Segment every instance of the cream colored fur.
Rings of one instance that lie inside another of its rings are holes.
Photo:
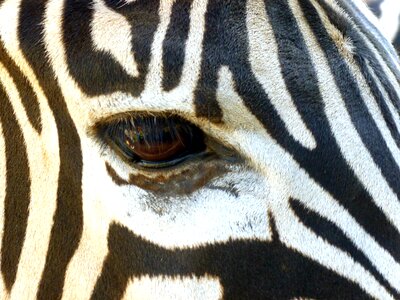
[[[199,77],[207,0],[194,0],[182,79],[178,87],[167,93],[161,89],[162,44],[168,25],[173,1],[161,0],[160,21],[152,48],[152,58],[144,92],[138,98],[119,92],[92,98],[84,94],[68,71],[61,33],[61,17],[63,1],[51,0],[47,4],[44,41],[49,59],[82,142],[83,164],[83,233],[79,246],[67,268],[63,299],[88,299],[100,274],[107,251],[107,236],[109,223],[114,222],[124,225],[144,239],[168,249],[178,249],[231,240],[251,240],[270,241],[272,234],[269,225],[269,212],[274,216],[280,237],[284,244],[357,284],[374,298],[391,299],[390,295],[370,273],[343,251],[325,241],[303,225],[290,208],[288,201],[290,197],[298,198],[304,206],[336,224],[345,234],[369,259],[387,281],[400,291],[400,267],[386,250],[381,247],[331,195],[321,188],[265,130],[245,106],[234,88],[231,71],[226,67],[220,68],[217,94],[224,118],[224,125],[215,125],[195,116],[193,92]],[[228,171],[210,183],[217,186],[231,182],[240,193],[237,199],[224,191],[203,186],[190,195],[172,197],[162,208],[164,213],[159,214],[144,200],[150,193],[136,186],[117,186],[106,172],[105,161],[109,162],[121,177],[127,179],[131,173],[142,174],[123,161],[112,151],[100,149],[99,142],[88,132],[96,122],[121,113],[136,111],[154,113],[174,112],[196,124],[206,133],[239,153],[245,160],[246,166],[227,166]],[[20,0],[6,0],[0,8],[0,37],[24,74],[28,77],[38,97],[43,121],[43,133],[39,136],[29,123],[16,87],[10,76],[0,64],[0,82],[6,87],[27,145],[32,183],[32,194],[28,227],[15,284],[10,294],[6,293],[0,279],[0,294],[5,299],[33,299],[36,294],[47,251],[55,206],[59,162],[57,132],[53,115],[32,71],[22,56],[16,37],[17,18]],[[323,54],[299,10],[298,0],[289,0],[290,4],[307,45],[319,79],[319,88],[325,102],[325,111],[343,155],[360,180],[393,225],[400,229],[400,204],[360,139],[350,119]],[[316,148],[316,141],[301,119],[285,86],[279,67],[276,42],[267,21],[262,0],[249,0],[247,22],[251,52],[250,62],[257,79],[262,85],[292,136],[308,149]],[[132,279],[125,293],[125,299],[218,299],[224,295],[218,278],[210,277],[193,278],[145,277]],[[122,16],[105,8],[101,0],[95,0],[93,7],[96,11],[92,25],[92,37],[97,48],[110,53],[133,77],[138,74],[133,54],[128,52],[131,40],[129,24]],[[347,63],[362,88],[362,96],[397,163],[400,163],[400,153],[386,127],[369,90],[354,62],[348,57]],[[328,30],[345,57],[351,56],[351,42],[341,35],[329,22],[321,8],[314,2]],[[3,204],[5,180],[4,143],[0,127],[0,229],[3,225]],[[400,129],[400,119],[393,113],[397,125]],[[386,67],[389,78],[395,78]],[[269,65],[263,64],[266,54]]]

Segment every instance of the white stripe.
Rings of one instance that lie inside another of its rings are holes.
[[[55,210],[55,201],[57,188],[59,161],[59,157],[57,139],[57,133],[52,114],[42,103],[41,108],[41,113],[43,124],[42,134],[39,136],[29,121],[25,109],[22,104],[16,85],[2,64],[0,62],[0,81],[4,83],[18,122],[23,134],[24,140],[26,144],[30,171],[31,187],[31,197],[30,201],[28,223],[25,240],[20,258],[16,281],[11,294],[11,299],[17,299],[30,298],[35,296],[38,281],[40,280],[41,272],[45,263],[46,254],[49,242],[52,219],[52,214]]]
[[[363,101],[374,122],[386,143],[390,152],[393,156],[396,164],[400,166],[400,151],[393,138],[391,134],[387,124],[383,117],[382,112],[377,103],[373,95],[370,87],[361,73],[361,71],[358,67],[353,59],[349,58],[348,64],[347,64],[353,77],[356,81],[358,87]],[[391,102],[387,94],[376,77],[375,73],[369,65],[367,65],[368,69],[372,75],[372,77],[385,98],[383,100],[387,104]],[[393,117],[398,120],[398,115]]]
[[[149,65],[149,71],[146,80],[145,89],[142,97],[146,97],[150,98],[153,97],[161,98],[162,91],[163,65],[163,44],[170,20],[173,1],[160,1],[160,5],[159,12],[160,21],[157,29],[154,36],[154,41],[151,48],[151,61]]]
[[[82,133],[88,124],[89,99],[82,93],[67,71],[65,52],[62,40],[62,27],[61,23],[64,1],[53,0],[48,2],[45,14],[45,43],[48,55],[69,109],[77,129],[80,134],[83,160],[82,196],[83,202],[83,229],[80,243],[68,265],[65,276],[63,299],[89,299],[98,276],[101,272],[102,264],[107,252],[107,234],[109,222],[101,212],[102,203],[98,200],[103,199],[104,195],[96,195],[95,192],[100,192],[105,185],[99,182],[103,178],[110,178],[105,174],[97,171],[104,166],[104,162],[98,160],[100,155],[98,145],[93,146],[86,137],[87,133]],[[92,155],[98,152],[98,156]]]
[[[252,70],[257,79],[262,85],[273,105],[284,122],[287,129],[295,139],[305,147],[311,150],[317,146],[314,137],[303,121],[286,86],[281,70],[278,54],[278,47],[275,39],[273,30],[266,14],[266,10],[262,1],[247,1],[247,23],[249,39],[249,51]]]
[[[180,106],[189,105],[188,111],[195,109],[191,106],[193,102],[193,92],[200,76],[203,51],[203,41],[205,33],[205,13],[206,15],[208,1],[198,0],[194,0],[192,5],[190,17],[190,25],[188,37],[186,42],[185,57],[180,85],[165,96],[167,98],[166,103],[168,107],[179,98],[183,100],[178,102]]]
[[[379,168],[374,162],[368,150],[363,143],[359,135],[352,122],[343,100],[333,78],[324,54],[320,48],[305,20],[298,13],[297,17],[302,30],[305,34],[303,36],[309,48],[315,50],[310,52],[311,58],[316,70],[319,80],[320,91],[325,102],[325,110],[333,133],[347,162],[361,181],[366,189],[370,193],[376,204],[380,207],[387,217],[396,228],[400,228],[400,203],[386,181]],[[317,11],[322,15],[325,15],[321,8]],[[316,3],[315,7],[320,7]]]
[[[97,145],[91,145],[87,143],[82,143],[82,153],[84,160],[82,181],[83,217],[83,228],[81,240],[70,262],[66,271],[62,300],[83,300],[90,299],[91,295],[99,276],[102,272],[104,261],[108,253],[108,236],[109,224],[111,223],[109,213],[105,204],[105,199],[111,199],[115,203],[116,193],[113,193],[116,185],[111,181],[109,176],[104,169],[104,161],[100,154],[96,155],[98,151]]]
[[[387,217],[396,228],[400,228],[400,206],[397,198],[392,191],[378,168],[373,161],[368,151],[365,147],[352,123],[344,103],[336,86],[334,78],[330,71],[325,57],[303,16],[299,12],[296,16],[304,38],[309,49],[315,49],[309,53],[314,64],[319,66],[315,69],[320,80],[319,85],[321,93],[325,102],[325,109],[330,125],[344,157],[366,189],[371,195],[376,204],[380,207]],[[379,256],[379,260],[372,256],[367,254],[372,261],[375,261],[376,266],[389,281],[400,289],[400,279],[396,276],[400,271],[398,264],[394,263],[392,268],[386,269],[391,259],[383,259],[387,256]],[[291,4],[298,9],[300,9],[297,3],[293,0]]]
[[[223,298],[223,289],[217,277],[205,276],[199,278],[181,277],[177,278],[163,277],[156,277],[142,276],[144,277],[132,279],[129,283],[124,295],[123,300],[135,299],[140,300],[152,300],[150,299],[159,300],[184,300],[188,299],[197,300],[214,300]]]
[[[384,298],[390,299],[389,295],[369,273],[345,253],[327,243],[300,224],[296,217],[290,209],[288,203],[289,197],[298,198],[305,203],[311,202],[318,211],[328,215],[345,233],[349,233],[351,239],[357,240],[361,239],[360,247],[365,248],[370,246],[372,250],[378,249],[373,254],[377,256],[372,259],[392,262],[383,249],[375,247],[376,243],[362,231],[359,226],[346,213],[339,224],[336,220],[336,215],[345,211],[341,206],[316,184],[298,165],[288,153],[278,145],[265,131],[262,126],[243,106],[242,101],[235,91],[231,73],[227,68],[223,68],[220,73],[220,81],[226,96],[230,101],[221,101],[220,104],[226,118],[226,123],[236,121],[237,128],[230,136],[231,142],[235,141],[235,146],[244,156],[254,163],[256,168],[262,173],[262,177],[266,178],[267,192],[265,197],[266,205],[272,212],[278,225],[279,233],[288,246],[298,250],[305,255],[360,285],[370,294]],[[254,126],[252,130],[241,125],[241,122],[247,123],[251,121]],[[343,226],[357,226],[354,228],[343,228]],[[387,270],[395,274],[397,270]],[[218,137],[217,128],[213,128]],[[235,110],[241,117],[235,115]]]
[[[282,205],[276,205],[276,201],[273,205],[273,211],[276,218],[276,224],[280,236],[280,240],[289,247],[294,248],[308,257],[333,270],[337,273],[357,283],[366,291],[374,297],[378,299],[393,299],[383,287],[360,265],[345,253],[329,244],[324,240],[316,235],[302,224],[298,220],[296,216],[291,212],[289,208]],[[289,195],[281,195],[286,198]]]
[[[132,50],[132,43],[131,26],[125,17],[108,8],[103,1],[96,0],[93,5],[94,12],[93,16],[93,20],[91,24],[91,32],[94,48],[99,51],[100,50],[107,52],[114,58],[127,73],[133,77],[137,77],[139,74]]]
[[[121,0],[121,2],[125,2],[127,4],[133,3],[137,1],[138,0]]]
[[[378,51],[368,38],[360,31],[352,19],[340,8],[339,8],[335,2],[331,3],[332,8],[346,19],[351,25],[353,29],[357,31],[369,49],[373,54],[376,58],[379,64],[382,68],[385,73],[379,76],[388,78],[390,82],[393,86],[396,93],[399,98],[400,96],[400,87],[399,83],[393,73],[384,61],[382,55],[387,55],[387,53],[379,53]],[[398,59],[395,59],[391,56],[388,57],[392,63],[392,67],[400,72],[398,61]],[[366,5],[360,5],[358,0],[354,2],[359,5],[361,9]],[[385,44],[381,45],[385,48]],[[367,15],[371,14],[369,11]]]
[[[400,166],[400,150],[395,141],[384,118],[383,112],[378,105],[377,101],[370,92],[367,93],[369,87],[362,76],[355,76],[357,78],[364,101],[364,102],[371,114],[371,115],[375,122],[396,162],[397,165]],[[375,71],[368,65],[368,69],[371,75],[373,80],[374,80],[383,96],[383,100],[390,110],[387,113],[391,116],[394,121],[395,128],[393,129],[400,133],[400,122],[399,113],[395,112],[392,102],[378,79]],[[354,71],[358,71],[358,67],[354,67]]]
[[[154,81],[147,82],[145,91],[137,99],[130,95],[118,92],[104,96],[96,97],[96,100],[88,101],[91,106],[91,112],[92,123],[104,118],[129,111],[137,111],[166,112],[166,110],[174,112],[178,112],[191,118],[195,112],[193,104],[193,94],[197,84],[201,69],[202,46],[205,28],[205,15],[208,1],[194,0],[191,7],[189,35],[186,42],[185,57],[183,68],[181,81],[178,87],[168,92],[161,91],[161,77]],[[148,78],[155,76],[161,76],[162,48],[161,40],[165,34],[167,23],[169,24],[169,19],[164,18],[163,28],[158,31],[158,35],[153,44],[152,49],[156,50],[157,56],[153,54],[150,66],[151,74],[148,74]]]
[[[44,35],[43,42],[45,46],[48,59],[54,73],[55,77],[64,97],[67,108],[72,118],[81,139],[87,135],[86,129],[87,129],[90,112],[90,100],[80,89],[75,81],[69,73],[65,51],[65,45],[63,41],[62,21],[63,19],[62,15],[64,2],[55,0],[50,0],[47,4],[44,23]]]
[[[352,0],[356,6],[360,9],[361,13],[366,17],[369,22],[364,22],[361,18],[360,20],[364,27],[365,26],[367,30],[371,30],[372,31],[376,29],[381,32],[383,37],[390,41],[390,37],[388,37],[385,33],[381,23],[372,12],[368,7],[364,1],[366,0]],[[393,48],[390,44],[390,42],[386,43],[380,45],[386,50],[388,54],[388,58],[395,67],[399,68],[394,65],[398,65],[399,60],[397,55],[395,54],[396,52]],[[371,25],[369,23],[373,24],[374,29],[370,28]],[[335,6],[337,4],[332,3],[332,6]],[[351,22],[351,19],[347,19],[347,20]],[[392,49],[387,48],[391,46]],[[352,28],[356,28],[358,27],[354,27]]]
[[[395,123],[397,131],[400,132],[400,113],[399,109],[395,108],[392,102],[391,101],[387,101],[387,105],[388,105],[390,111]],[[381,87],[380,87],[381,89],[383,88]],[[384,95],[386,94],[385,92]]]
[[[0,11],[0,34],[1,38],[4,43],[8,55],[9,55],[19,68],[32,87],[37,97],[40,104],[40,110],[41,112],[46,109],[47,105],[46,106],[47,100],[30,65],[26,60],[21,50],[18,36],[19,16],[20,0],[9,0],[4,3]]]

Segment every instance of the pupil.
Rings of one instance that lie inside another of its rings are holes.
[[[152,163],[173,161],[184,157],[188,155],[205,151],[204,138],[200,129],[178,117],[132,117],[127,120],[111,125],[112,130],[108,130],[107,134],[109,139],[117,146],[122,154],[130,160],[136,162],[148,162]]]

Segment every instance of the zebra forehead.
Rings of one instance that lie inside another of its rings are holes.
[[[122,5],[117,1],[96,1],[84,3],[67,2],[63,9],[62,22],[56,36],[63,41],[64,53],[66,65],[62,66],[87,96],[96,98],[112,94],[126,94],[131,102],[131,98],[143,100],[141,109],[146,111],[149,107],[172,110],[191,111],[193,107],[187,107],[194,103],[195,115],[217,123],[222,121],[223,113],[217,102],[216,92],[219,82],[221,68],[226,66],[233,75],[233,82],[236,87],[248,90],[253,88],[252,78],[255,70],[260,69],[261,77],[273,76],[265,84],[275,85],[273,78],[278,75],[286,78],[294,75],[288,68],[295,70],[300,59],[307,65],[308,49],[302,43],[301,35],[296,37],[290,33],[295,31],[301,34],[296,19],[288,23],[291,18],[282,18],[283,13],[289,16],[315,8],[297,8],[292,5],[284,5],[271,1],[231,1],[227,4],[223,1],[161,1],[136,1]],[[334,44],[341,50],[343,55],[352,56],[352,39],[345,34],[350,24],[341,22],[333,24],[331,19],[323,17],[321,22],[328,23],[327,28]],[[274,57],[276,51],[286,52],[288,56],[296,52],[295,59],[287,60],[288,71],[281,74],[273,74],[267,70],[274,70],[281,63],[280,58]],[[117,96],[108,99],[112,106],[127,109],[122,103],[112,103],[113,99],[120,99],[125,97]],[[50,30],[47,37],[50,41],[55,38]],[[276,90],[286,90],[284,86],[277,86]],[[58,48],[53,54],[56,58],[59,54]],[[276,49],[266,54],[265,49]],[[368,48],[359,50],[364,53]],[[298,125],[303,130],[304,126]]]
[[[278,40],[282,45],[278,51],[302,53],[303,61],[307,63],[308,48],[301,46],[301,36],[295,37],[289,33],[291,29],[301,33],[296,22],[287,23],[291,18],[282,18],[273,11],[279,10],[283,15],[302,15],[315,7],[284,5],[271,1],[231,1],[227,4],[223,1],[179,1],[175,2],[137,1],[121,5],[119,1],[95,1],[84,3],[67,2],[64,8],[61,29],[57,38],[61,38],[65,46],[65,57],[67,69],[84,93],[92,97],[118,92],[126,93],[135,98],[145,95],[147,91],[153,90],[152,94],[167,98],[166,94],[173,94],[194,102],[197,116],[202,117],[207,116],[211,121],[219,122],[222,118],[222,113],[215,100],[220,68],[226,66],[233,72],[235,84],[249,89],[254,65],[250,65],[251,57],[258,58],[257,66],[272,69],[270,57],[265,55],[259,46],[250,48],[252,43],[274,48]],[[317,5],[321,20],[326,27],[335,45],[341,50],[343,55],[352,56],[353,43],[350,29],[354,24],[348,21],[341,7],[336,6],[337,11],[335,19],[324,17],[323,7]],[[359,47],[360,54],[366,57],[371,50],[367,47]],[[273,24],[271,30],[264,30],[269,24]],[[274,28],[282,28],[279,32],[274,32]],[[293,70],[297,66],[293,59]],[[292,74],[283,73],[284,78]],[[50,30],[49,39],[53,38]],[[296,60],[302,56],[297,54]]]

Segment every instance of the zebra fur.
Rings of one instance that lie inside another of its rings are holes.
[[[179,0],[175,1],[159,0],[0,0],[0,295],[5,299],[328,299],[400,299],[400,168],[399,65],[395,51],[375,26],[362,1],[334,0]],[[214,154],[210,159],[197,158],[169,169],[146,170],[124,160],[98,133],[97,129],[115,120],[142,114],[156,117],[176,115],[199,127],[207,137],[207,148]]]

